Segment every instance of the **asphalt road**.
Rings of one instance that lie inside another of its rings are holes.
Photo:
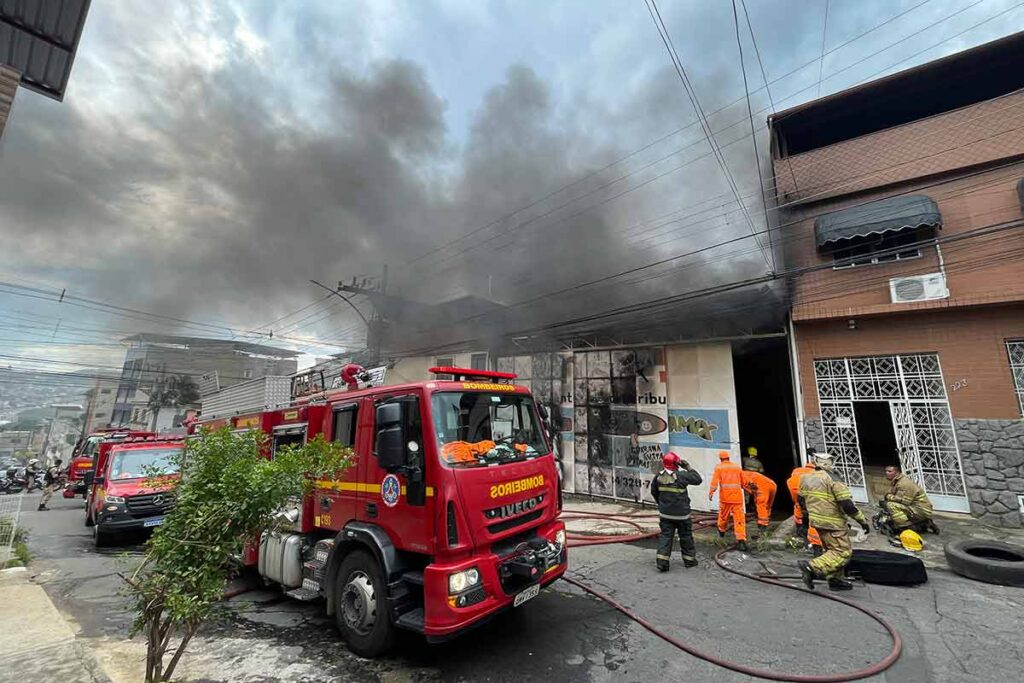
[[[561,582],[527,604],[458,639],[440,646],[429,646],[412,634],[402,638],[394,655],[370,662],[349,654],[318,603],[297,603],[268,588],[232,598],[223,616],[209,626],[187,651],[181,673],[191,681],[556,681],[752,680],[682,653],[598,601]],[[685,571],[678,561],[667,575],[656,573],[650,546],[618,545],[576,549],[570,558],[573,575],[614,596],[671,634],[717,656],[779,671],[819,673],[857,669],[880,659],[889,649],[889,639],[876,623],[842,605],[728,575],[712,564],[709,549],[700,548],[701,567]],[[910,589],[858,585],[851,596],[892,620],[904,640],[904,656],[887,674],[871,680],[902,682],[1017,680],[1024,669],[1024,590],[985,585],[934,570],[927,585]],[[136,544],[97,551],[83,522],[81,500],[54,499],[51,512],[23,512],[34,560],[32,571],[61,611],[79,625],[81,638],[108,649],[126,636],[131,620],[116,575],[138,560],[140,549]],[[786,572],[796,556],[767,556],[769,564]],[[733,558],[748,568],[754,559]]]

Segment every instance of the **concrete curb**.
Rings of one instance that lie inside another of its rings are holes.
[[[0,571],[0,622],[5,626],[0,632],[0,667],[11,680],[36,680],[43,669],[39,663],[45,661],[52,665],[45,668],[54,679],[69,683],[114,683],[88,646],[78,641],[75,628],[60,612],[41,586],[33,582],[24,567]]]

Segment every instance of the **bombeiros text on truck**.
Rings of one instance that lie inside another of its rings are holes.
[[[260,576],[279,585],[286,595],[301,600],[322,600],[354,653],[372,657],[389,648],[398,628],[421,633],[432,643],[451,638],[507,609],[519,607],[564,573],[567,561],[564,524],[557,519],[562,506],[556,465],[539,410],[527,388],[514,384],[515,374],[447,367],[431,368],[435,380],[389,386],[376,385],[384,373],[349,364],[341,372],[344,388],[328,389],[317,371],[294,379],[292,402],[271,410],[200,416],[191,429],[228,425],[234,429],[261,429],[269,435],[267,458],[286,443],[300,443],[319,434],[354,450],[354,465],[337,480],[317,480],[311,493],[284,512],[290,530],[266,532],[247,550],[246,561],[257,566]]]

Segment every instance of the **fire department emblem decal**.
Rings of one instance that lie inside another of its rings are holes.
[[[394,474],[388,474],[381,483],[381,493],[384,503],[389,507],[393,507],[398,503],[401,492],[401,485],[398,477]]]

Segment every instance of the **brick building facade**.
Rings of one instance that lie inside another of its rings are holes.
[[[884,486],[881,467],[898,459],[907,473],[924,486],[940,510],[968,512],[996,525],[1021,527],[1024,500],[1024,301],[1024,70],[1011,66],[1024,60],[1024,34],[1019,34],[773,115],[770,124],[779,224],[778,235],[792,279],[792,325],[802,429],[807,445],[825,448],[837,457],[838,471],[860,500],[875,499]]]

